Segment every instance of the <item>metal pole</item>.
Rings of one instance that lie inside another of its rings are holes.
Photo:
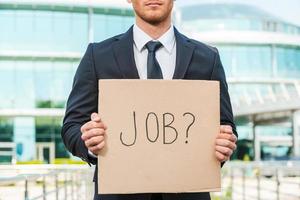
[[[75,174],[71,173],[71,196],[72,200],[74,200],[74,175]]]
[[[28,181],[26,178],[25,183],[25,188],[24,199],[27,200],[29,199],[28,194]]]
[[[245,168],[242,168],[242,185],[243,189],[242,192],[243,196],[243,200],[247,199],[246,198],[246,194],[244,193],[246,193],[245,188],[245,172],[246,174],[245,170],[246,172]]]
[[[43,179],[43,200],[46,200],[46,177],[44,174]]]
[[[229,168],[231,169],[231,178],[230,182],[231,192],[231,197],[233,200],[233,195],[234,189],[233,187],[234,183],[233,185],[234,181],[234,174],[233,167]]]
[[[58,181],[58,176],[59,175],[55,174],[55,186],[56,196],[56,200],[60,199],[59,198],[59,194]]]
[[[84,177],[84,185],[83,186],[85,190],[85,193],[84,198],[87,199],[89,198],[88,194],[88,190],[87,185],[88,187],[88,181],[87,183],[88,175],[86,171],[84,174],[85,179]]]
[[[280,183],[279,176],[278,167],[276,170],[276,199],[279,200],[280,200]]]
[[[257,200],[258,200],[262,199],[260,197],[260,168],[257,168],[256,174],[257,180]]]
[[[75,187],[77,195],[76,193],[76,199],[81,199],[81,192],[79,192],[80,187],[79,189],[80,179],[78,179],[78,175],[79,171],[78,170],[74,171],[76,172],[75,175]]]
[[[65,172],[64,175],[64,199],[67,200],[67,195],[68,197],[67,192],[67,172]]]

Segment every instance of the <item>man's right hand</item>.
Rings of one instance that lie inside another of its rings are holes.
[[[81,137],[89,151],[93,153],[94,155],[98,155],[105,145],[105,136],[107,127],[101,120],[100,116],[96,113],[92,113],[91,117],[91,121],[90,121],[86,123],[81,127],[81,131],[82,135]]]

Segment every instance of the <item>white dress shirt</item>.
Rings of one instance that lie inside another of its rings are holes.
[[[156,51],[156,58],[160,66],[163,75],[163,79],[172,79],[175,70],[176,60],[176,42],[173,25],[172,24],[168,31],[164,33],[161,37],[155,40],[153,39],[135,24],[133,27],[134,52],[134,57],[136,65],[140,79],[147,79],[147,63],[148,51],[145,45],[150,41],[159,41],[163,46]]]

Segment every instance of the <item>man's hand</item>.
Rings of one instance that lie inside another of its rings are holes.
[[[233,152],[236,148],[236,145],[237,137],[233,134],[232,127],[227,125],[221,125],[220,128],[220,135],[219,133],[216,139],[215,152],[215,154],[216,156],[219,161],[222,162],[229,160]]]
[[[93,113],[91,116],[91,121],[88,122],[84,124],[81,128],[82,135],[81,137],[89,151],[93,153],[94,155],[98,155],[105,145],[105,136],[107,127],[101,120],[101,119],[97,113]]]

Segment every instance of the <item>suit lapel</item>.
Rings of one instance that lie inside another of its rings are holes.
[[[113,46],[114,55],[120,70],[122,72],[123,78],[128,79],[139,79],[139,76],[135,62],[134,56],[133,45],[133,26],[127,32],[120,36],[116,38],[118,40]],[[173,79],[183,79],[188,67],[192,57],[194,50],[195,46],[190,42],[188,38],[179,33],[175,27],[174,30],[176,41],[176,63],[174,75],[173,74]]]
[[[183,79],[185,75],[190,62],[194,51],[195,46],[190,42],[188,38],[187,38],[181,34],[180,34],[176,28],[174,28],[174,31],[176,39],[176,62],[175,71],[173,77],[173,79]]]
[[[116,38],[118,40],[113,46],[114,55],[120,70],[123,74],[123,78],[128,79],[139,79],[139,77],[134,58],[133,43],[133,28],[131,27],[127,32],[120,36]]]

